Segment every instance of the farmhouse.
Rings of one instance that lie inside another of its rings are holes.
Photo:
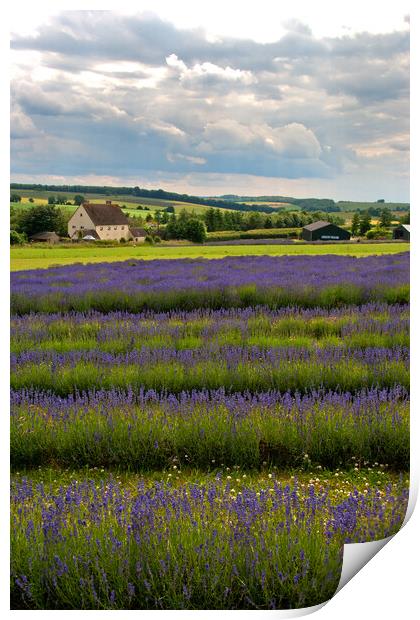
[[[30,241],[33,242],[40,242],[52,244],[59,242],[60,238],[55,232],[47,231],[43,231],[45,232],[40,232],[35,234],[30,237]]]
[[[351,236],[348,231],[334,224],[332,224],[326,221],[318,221],[302,227],[302,238],[308,241],[316,241],[321,240],[326,241],[349,240]]]
[[[118,241],[122,239],[128,240],[132,238],[129,228],[129,223],[128,219],[119,206],[108,201],[104,204],[95,204],[87,201],[80,205],[68,222],[68,233],[70,238],[75,239],[83,238],[87,236],[96,238],[100,240],[111,240]]]
[[[394,229],[393,234],[393,239],[399,239],[407,241],[410,241],[410,225],[402,224],[401,224]]]

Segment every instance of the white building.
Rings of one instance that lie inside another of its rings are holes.
[[[130,229],[129,221],[127,217],[122,211],[120,206],[109,201],[104,204],[100,204],[90,203],[86,201],[78,207],[68,223],[68,233],[70,238],[75,239],[82,239],[86,237],[92,237],[99,240],[108,240],[119,241],[122,239],[138,242],[144,241],[146,234],[142,229],[135,229],[138,234],[133,235]],[[139,233],[144,232],[144,237]]]

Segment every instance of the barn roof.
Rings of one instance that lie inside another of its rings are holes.
[[[406,224],[401,224],[396,228],[402,228],[406,230],[406,231],[410,233],[410,225]]]
[[[35,240],[52,240],[50,239],[58,240],[59,236],[53,231],[44,231],[35,234],[30,237],[30,239]]]
[[[305,229],[311,231],[313,231],[332,225],[330,222],[324,221],[318,221],[307,225],[303,227]]]
[[[118,205],[109,203],[104,204],[92,203],[83,203],[83,206],[95,226],[102,225],[128,225],[128,220],[126,216]]]
[[[129,230],[133,237],[143,237],[147,236],[147,232],[142,228],[132,227]]]

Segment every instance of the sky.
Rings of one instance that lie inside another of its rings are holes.
[[[157,0],[115,9],[115,3],[98,11],[94,3],[85,3],[91,10],[61,10],[61,2],[37,4],[37,10],[16,10],[11,19],[11,181],[22,182],[141,186],[202,195],[238,194],[333,198],[337,200],[366,200],[409,201],[409,4],[403,0],[388,8],[381,3],[308,3],[295,1],[286,9],[278,2],[261,0],[250,7],[244,2],[185,3]]]

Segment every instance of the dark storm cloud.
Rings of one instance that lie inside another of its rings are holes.
[[[173,173],[234,173],[290,178],[327,178],[362,165],[366,145],[394,154],[395,161],[386,160],[386,166],[401,168],[408,141],[408,32],[397,32],[381,35],[363,33],[350,37],[317,39],[307,25],[295,20],[286,23],[287,33],[276,42],[263,44],[250,40],[224,37],[210,41],[202,29],[181,29],[153,15],[125,16],[105,11],[73,11],[60,14],[33,36],[15,36],[11,43],[19,70],[12,86],[12,160],[14,169],[59,174],[92,174],[135,175],[138,170]],[[36,65],[28,66],[27,55],[31,51],[41,52]],[[19,51],[26,51],[25,62],[19,63]]]

